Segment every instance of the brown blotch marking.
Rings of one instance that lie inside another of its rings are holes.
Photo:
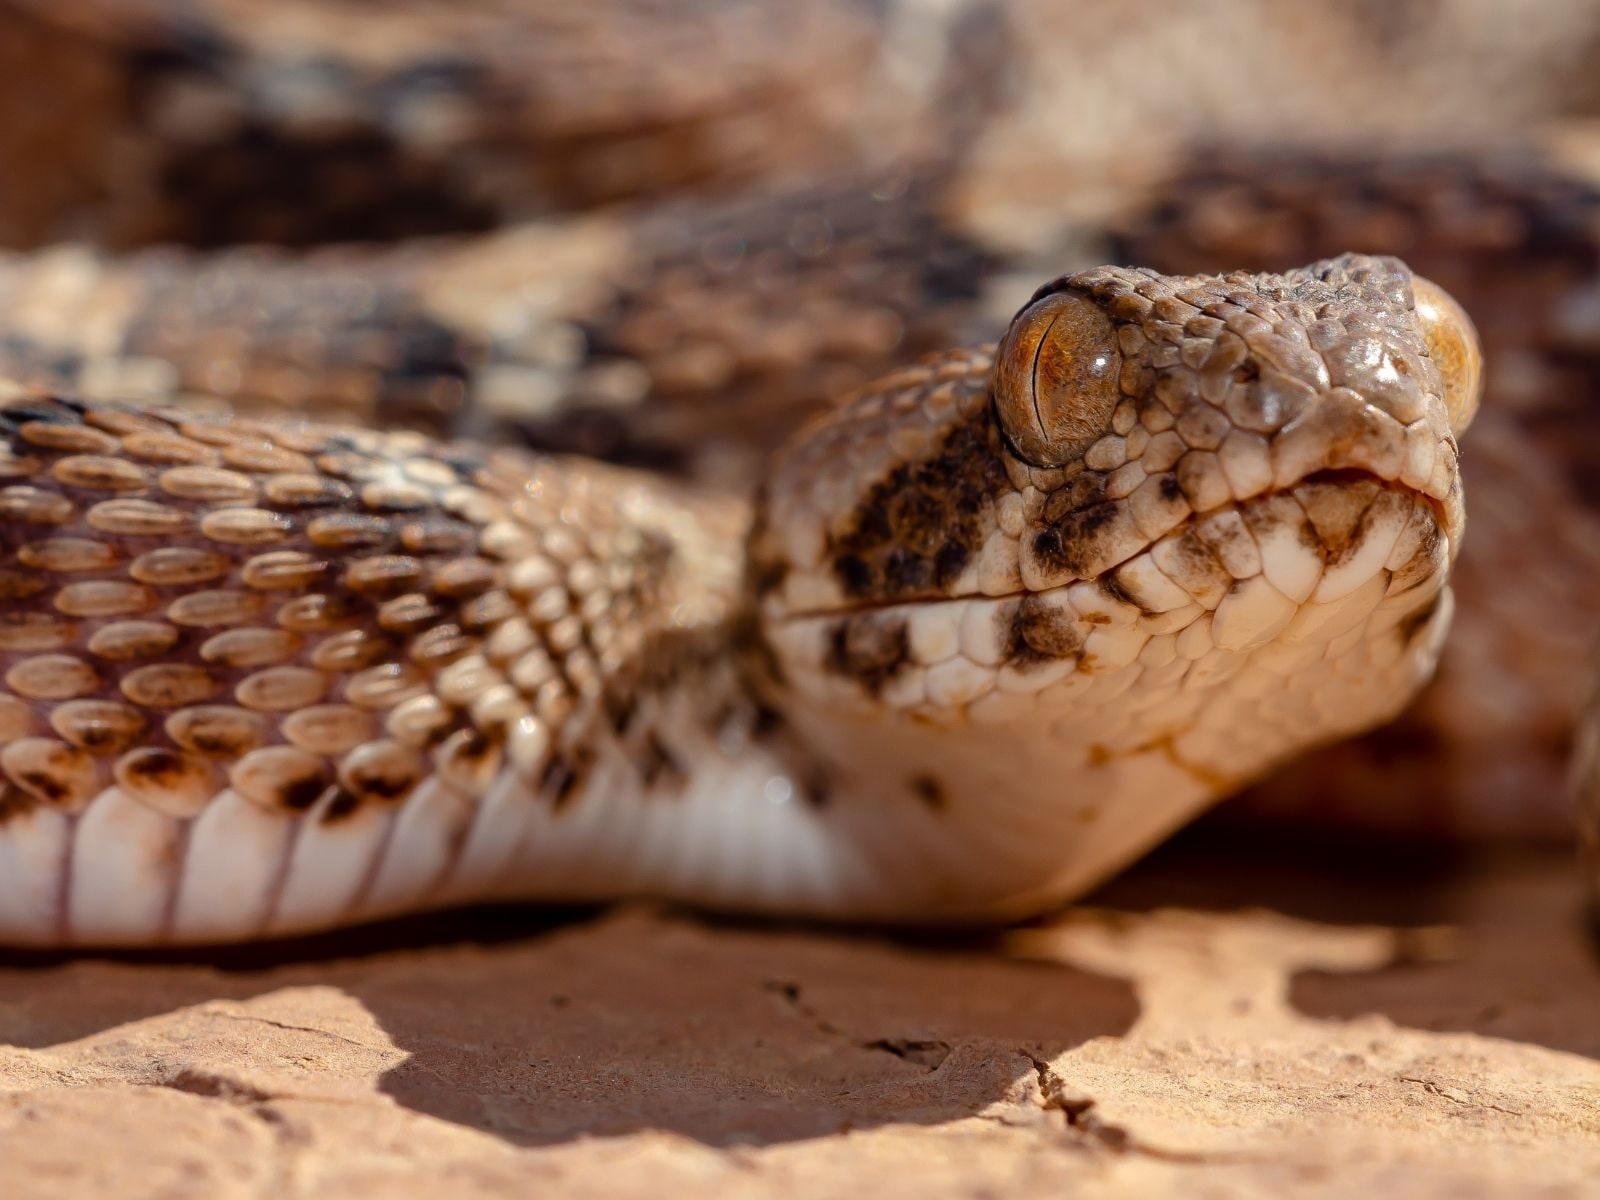
[[[360,799],[370,798],[382,801],[391,801],[406,795],[416,786],[417,780],[409,772],[398,775],[372,771],[352,772],[348,781],[350,790]],[[488,742],[484,739],[486,750]]]
[[[163,748],[152,748],[131,757],[123,764],[123,771],[135,780],[159,788],[167,789],[183,783],[189,774],[189,768],[182,757],[173,751]]]
[[[570,803],[593,765],[593,752],[585,747],[577,747],[566,756],[559,755],[553,756],[541,778],[541,790],[549,793],[553,810],[559,811]]]
[[[328,772],[324,769],[293,779],[286,780],[278,787],[278,801],[284,807],[292,811],[305,811],[312,807],[328,787]]]
[[[70,796],[70,789],[56,777],[45,771],[24,771],[17,774],[17,782],[30,788],[37,794],[43,796],[50,802],[58,804]]]
[[[1116,502],[1102,502],[1064,514],[1054,526],[1042,530],[1034,537],[1032,549],[1041,566],[1051,575],[1068,574],[1087,578],[1104,558],[1103,544],[1112,534],[1120,505]]]
[[[321,815],[321,823],[328,825],[337,824],[353,816],[360,809],[360,800],[355,794],[345,788],[336,786],[333,790],[332,796]]]
[[[826,771],[821,766],[816,766],[806,773],[800,781],[801,794],[808,806],[817,810],[825,809],[831,803],[833,792],[833,784]]]
[[[0,784],[0,825],[22,816],[42,806],[37,798],[23,789],[7,784]]]
[[[765,705],[756,705],[752,728],[752,736],[757,739],[770,738],[785,727],[786,723],[779,711]]]
[[[48,582],[42,575],[32,572],[10,568],[0,568],[0,602],[12,602],[31,598],[46,588]]]
[[[648,735],[644,749],[644,760],[640,768],[641,779],[647,787],[652,787],[665,780],[667,784],[675,788],[681,786],[688,776],[675,754],[670,750],[655,732]]]
[[[1139,602],[1121,583],[1113,574],[1107,574],[1099,579],[1099,587],[1106,596],[1113,600],[1133,607],[1142,611],[1143,607]],[[1101,616],[1097,619],[1102,623],[1109,623],[1109,618]]]
[[[911,789],[925,807],[934,812],[944,812],[948,802],[943,785],[932,774],[920,773],[911,777],[909,784]]]
[[[907,623],[904,618],[887,618],[871,614],[861,614],[842,619],[833,625],[825,667],[834,673],[855,680],[874,696],[905,667],[911,656]]]
[[[237,727],[230,729],[219,723],[214,729],[197,723],[185,733],[186,745],[196,753],[217,758],[237,758],[256,746],[256,739],[246,736],[234,736]]]
[[[900,464],[872,488],[853,513],[847,531],[829,539],[834,575],[846,594],[854,598],[888,599],[933,594],[951,584],[981,546],[988,530],[985,519],[997,497],[1011,490],[988,408],[951,428],[932,455],[920,462]]]
[[[1363,526],[1363,518],[1373,503],[1382,485],[1369,473],[1358,469],[1330,469],[1314,472],[1291,490],[1306,515],[1306,524],[1301,526],[1301,541],[1319,551],[1329,563],[1338,563],[1349,557],[1358,547],[1358,534]]]
[[[625,737],[638,708],[636,695],[632,691],[622,692],[610,688],[603,697],[603,703],[607,718],[614,732],[619,738]]]
[[[1022,598],[1009,612],[1003,607],[997,614],[1012,665],[1021,667],[1072,657],[1082,651],[1083,639],[1072,611],[1030,595]]]

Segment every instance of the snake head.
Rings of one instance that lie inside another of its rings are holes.
[[[1464,527],[1456,437],[1475,409],[1481,368],[1475,332],[1453,299],[1394,259],[1344,256],[1282,275],[1173,276],[1108,266],[1066,275],[1038,290],[993,349],[946,356],[894,375],[848,400],[805,432],[772,470],[752,544],[764,639],[781,684],[772,694],[816,746],[839,748],[829,769],[886,805],[912,805],[933,785],[945,815],[1023,805],[1035,834],[996,857],[995,897],[1019,886],[1059,893],[1106,873],[1197,809],[1297,751],[1391,718],[1430,674],[1451,607],[1445,581]]]

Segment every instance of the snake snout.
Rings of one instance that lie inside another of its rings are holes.
[[[1476,412],[1482,394],[1483,359],[1480,341],[1475,325],[1460,304],[1445,289],[1418,275],[1413,282],[1415,310],[1429,353],[1443,380],[1443,397],[1453,433],[1459,434],[1467,428]]]

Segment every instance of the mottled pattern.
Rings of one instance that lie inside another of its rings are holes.
[[[991,351],[952,353],[860,392],[779,455],[744,557],[745,505],[608,468],[375,431],[113,408],[37,395],[3,406],[0,647],[0,934],[46,944],[175,943],[268,936],[498,895],[582,899],[644,894],[739,909],[887,919],[987,918],[1030,911],[1081,891],[1242,780],[1309,744],[1387,719],[1428,674],[1450,612],[1445,580],[1463,519],[1448,412],[1467,413],[1428,357],[1436,328],[1414,311],[1410,273],[1395,260],[1347,258],[1281,277],[1170,278],[1108,267],[1059,279],[1039,296],[1099,306],[1121,362],[1105,435],[1039,469],[1014,452],[1015,378],[990,372]],[[1233,436],[1203,413],[1260,442],[1212,495],[1155,438],[1176,429],[1206,455]],[[1074,356],[1101,326],[1053,325],[1052,355]],[[1049,404],[1090,403],[1067,375],[1036,375],[1027,387],[1065,387]],[[873,536],[923,553],[931,569],[896,568]],[[1089,508],[1108,513],[1093,529],[1072,524]]]
[[[302,413],[435,434],[508,435],[536,446],[663,466],[742,484],[762,455],[812,410],[895,362],[964,337],[994,260],[941,213],[942,182],[928,174],[890,174],[718,203],[670,204],[603,217],[531,223],[477,239],[415,243],[392,249],[338,247],[303,253],[257,248],[203,254],[169,249],[121,257],[79,248],[0,256],[0,374],[116,401],[132,397],[264,415]]]
[[[699,642],[727,621],[737,577],[738,512],[705,519],[625,474],[463,447],[432,447],[419,436],[120,410],[44,398],[0,406],[0,590],[0,762],[7,822],[65,818],[69,829],[108,794],[165,817],[170,852],[182,859],[194,819],[235,797],[279,816],[301,815],[308,828],[353,822],[367,809],[397,810],[424,785],[455,800],[451,849],[424,888],[444,887],[468,833],[472,809],[497,773],[516,772],[532,797],[557,807],[581,791],[602,737],[624,739],[647,785],[656,785],[678,753],[636,712],[665,678],[685,687],[707,651]],[[75,907],[71,899],[50,905],[56,929],[18,929],[16,911],[5,911],[10,936],[71,939]],[[155,938],[199,918],[171,879]],[[253,925],[269,930],[280,917],[277,893],[261,896]],[[349,913],[366,903],[361,878],[350,880]]]
[[[1459,297],[1482,335],[1487,371],[1485,405],[1463,468],[1476,520],[1457,572],[1460,615],[1435,683],[1401,722],[1370,739],[1315,756],[1275,780],[1255,801],[1262,810],[1434,834],[1513,833],[1570,837],[1571,817],[1563,785],[1575,716],[1590,686],[1586,666],[1600,640],[1600,623],[1590,598],[1600,593],[1600,403],[1600,188],[1593,179],[1593,136],[1577,134],[1550,147],[1424,155],[1232,151],[1196,157],[1124,224],[1115,241],[1117,255],[1164,270],[1189,272],[1242,263],[1267,271],[1347,247],[1378,252],[1401,248],[1409,264]]]
[[[534,223],[479,239],[367,251],[159,253],[121,258],[68,250],[0,259],[0,369],[98,397],[150,399],[256,413],[311,410],[359,422],[500,437],[677,470],[741,489],[760,476],[764,455],[824,400],[931,346],[997,333],[1038,275],[1086,253],[1103,258],[1104,212],[1076,214],[1083,173],[1033,166],[1031,193],[1015,181],[974,208],[972,173],[928,172],[850,179],[720,204],[675,204],[611,216]],[[1399,247],[1464,301],[1487,341],[1489,378],[1480,436],[1464,467],[1479,516],[1458,577],[1462,614],[1438,683],[1401,725],[1285,773],[1260,804],[1304,818],[1467,835],[1571,836],[1561,784],[1588,656],[1600,632],[1583,598],[1600,586],[1600,516],[1591,498],[1600,467],[1588,460],[1593,414],[1597,196],[1581,165],[1594,140],[1575,135],[1564,147],[1505,154],[1213,154],[1146,189],[1119,187],[1117,258],[1171,270],[1282,266],[1348,247]],[[910,583],[964,566],[974,534],[969,479],[956,498],[929,494],[868,514],[842,571],[888,572]],[[884,521],[909,530],[918,506],[950,523],[958,536],[886,550]],[[1029,196],[1044,228],[1021,251],[990,218]]]
[[[1437,371],[1413,315],[1409,272],[1393,260],[1352,258],[1282,278],[1235,275],[1174,283],[1153,272],[1104,268],[1062,278],[1035,299],[1066,291],[1094,301],[1114,322],[1121,396],[1097,438],[1059,467],[1035,467],[1012,452],[989,402],[990,355],[965,353],[893,376],[813,427],[768,487],[768,508],[783,519],[767,550],[786,567],[757,571],[781,583],[783,603],[797,610],[976,593],[998,595],[1099,576],[1192,516],[1325,472],[1356,470],[1430,495],[1450,518],[1445,533],[1459,536],[1458,454]]]
[[[931,911],[953,904],[1014,912],[1082,888],[1207,802],[1297,751],[1391,717],[1429,672],[1453,604],[1443,584],[1461,538],[1463,515],[1451,411],[1468,420],[1474,397],[1448,393],[1428,347],[1471,332],[1433,328],[1415,314],[1410,271],[1394,260],[1348,257],[1282,276],[1172,277],[1108,267],[1066,276],[1041,291],[994,352],[953,353],[890,376],[813,424],[779,454],[765,490],[751,550],[766,642],[782,673],[765,695],[826,765],[835,810],[845,814],[867,797],[900,813],[906,842],[969,840],[942,881],[936,870],[915,881]],[[1066,297],[1097,308],[1104,319],[1051,327],[1055,355],[1079,359],[1111,347],[1120,399],[1108,407],[1065,374],[1011,377],[1002,366],[1038,309]],[[1036,383],[1105,424],[1091,440],[1072,422],[1044,468],[1024,460],[1011,421],[1035,411],[1009,392]]]
[[[8,177],[29,176],[29,188],[8,188],[0,207],[0,242],[25,245],[87,234],[112,245],[392,238],[490,226],[532,213],[689,188],[721,188],[856,160],[853,120],[887,97],[874,71],[880,19],[871,5],[841,0],[777,7],[748,0],[608,0],[600,5],[414,0],[375,7],[352,0],[285,0],[264,6],[244,0],[73,0],[66,4],[10,0],[0,7],[1,168]]]

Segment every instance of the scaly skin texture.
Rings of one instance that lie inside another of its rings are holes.
[[[1588,667],[1600,637],[1593,599],[1600,589],[1600,239],[1600,190],[1592,177],[1594,138],[1589,134],[1513,151],[1389,156],[1285,151],[1198,155],[1120,224],[1112,255],[1172,272],[1206,271],[1231,263],[1269,271],[1346,247],[1404,254],[1414,268],[1459,296],[1482,334],[1487,372],[1485,405],[1463,473],[1474,500],[1474,529],[1454,581],[1463,604],[1437,679],[1405,718],[1365,742],[1334,748],[1284,773],[1254,798],[1265,809],[1433,835],[1512,832],[1569,837],[1573,815],[1564,783],[1576,715],[1591,686]]]
[[[1030,912],[1080,892],[1225,792],[1289,754],[1389,718],[1429,674],[1451,610],[1445,581],[1464,522],[1454,432],[1470,418],[1473,385],[1455,367],[1470,328],[1414,309],[1412,276],[1397,260],[1346,258],[1280,277],[1175,278],[1108,268],[1062,277],[1019,317],[999,352],[958,352],[880,381],[800,436],[776,458],[745,556],[746,504],[613,469],[377,431],[196,418],[38,398],[2,409],[0,757],[0,929],[7,940],[43,944],[164,944],[268,937],[485,897],[599,898],[646,894],[735,909],[905,920],[993,918]],[[1077,417],[1037,440],[1023,427],[1033,411]],[[1077,319],[1039,328],[1038,307],[1066,304]]]
[[[944,180],[916,173],[857,178],[735,201],[667,204],[630,212],[528,224],[479,238],[413,243],[397,248],[331,247],[304,254],[258,247],[204,254],[168,249],[121,256],[79,248],[0,256],[0,369],[10,378],[97,397],[195,404],[260,415],[312,413],[365,425],[416,428],[436,436],[516,437],[542,448],[582,452],[746,485],[762,456],[814,409],[896,363],[959,341],[975,326],[978,299],[998,262],[943,213]]]
[[[106,400],[135,398],[258,414],[295,412],[599,455],[746,491],[762,474],[767,452],[831,397],[933,347],[996,336],[1036,278],[1088,256],[1182,272],[1238,264],[1276,269],[1351,245],[1406,250],[1459,297],[1483,331],[1489,359],[1485,430],[1465,466],[1479,514],[1457,581],[1460,615],[1438,682],[1400,724],[1287,769],[1253,797],[1251,812],[1430,836],[1571,838],[1572,815],[1562,784],[1589,654],[1600,632],[1587,598],[1600,588],[1600,514],[1594,486],[1594,327],[1600,195],[1581,164],[1592,137],[1518,152],[1247,154],[1172,161],[1106,191],[1099,177],[1035,168],[1024,179],[931,169],[856,178],[721,203],[679,203],[521,226],[483,237],[382,248],[113,255],[74,249],[0,257],[0,372]]]
[[[1,170],[31,181],[0,200],[0,242],[17,245],[85,235],[118,247],[170,241],[199,246],[254,241],[301,244],[338,239],[387,239],[487,227],[529,214],[692,189],[715,190],[850,164],[858,158],[856,123],[890,98],[874,71],[883,20],[871,5],[842,0],[779,7],[742,0],[695,0],[691,4],[620,0],[582,5],[408,0],[378,8],[351,0],[289,0],[264,6],[247,0],[74,0],[66,4],[10,0],[0,6]]]

